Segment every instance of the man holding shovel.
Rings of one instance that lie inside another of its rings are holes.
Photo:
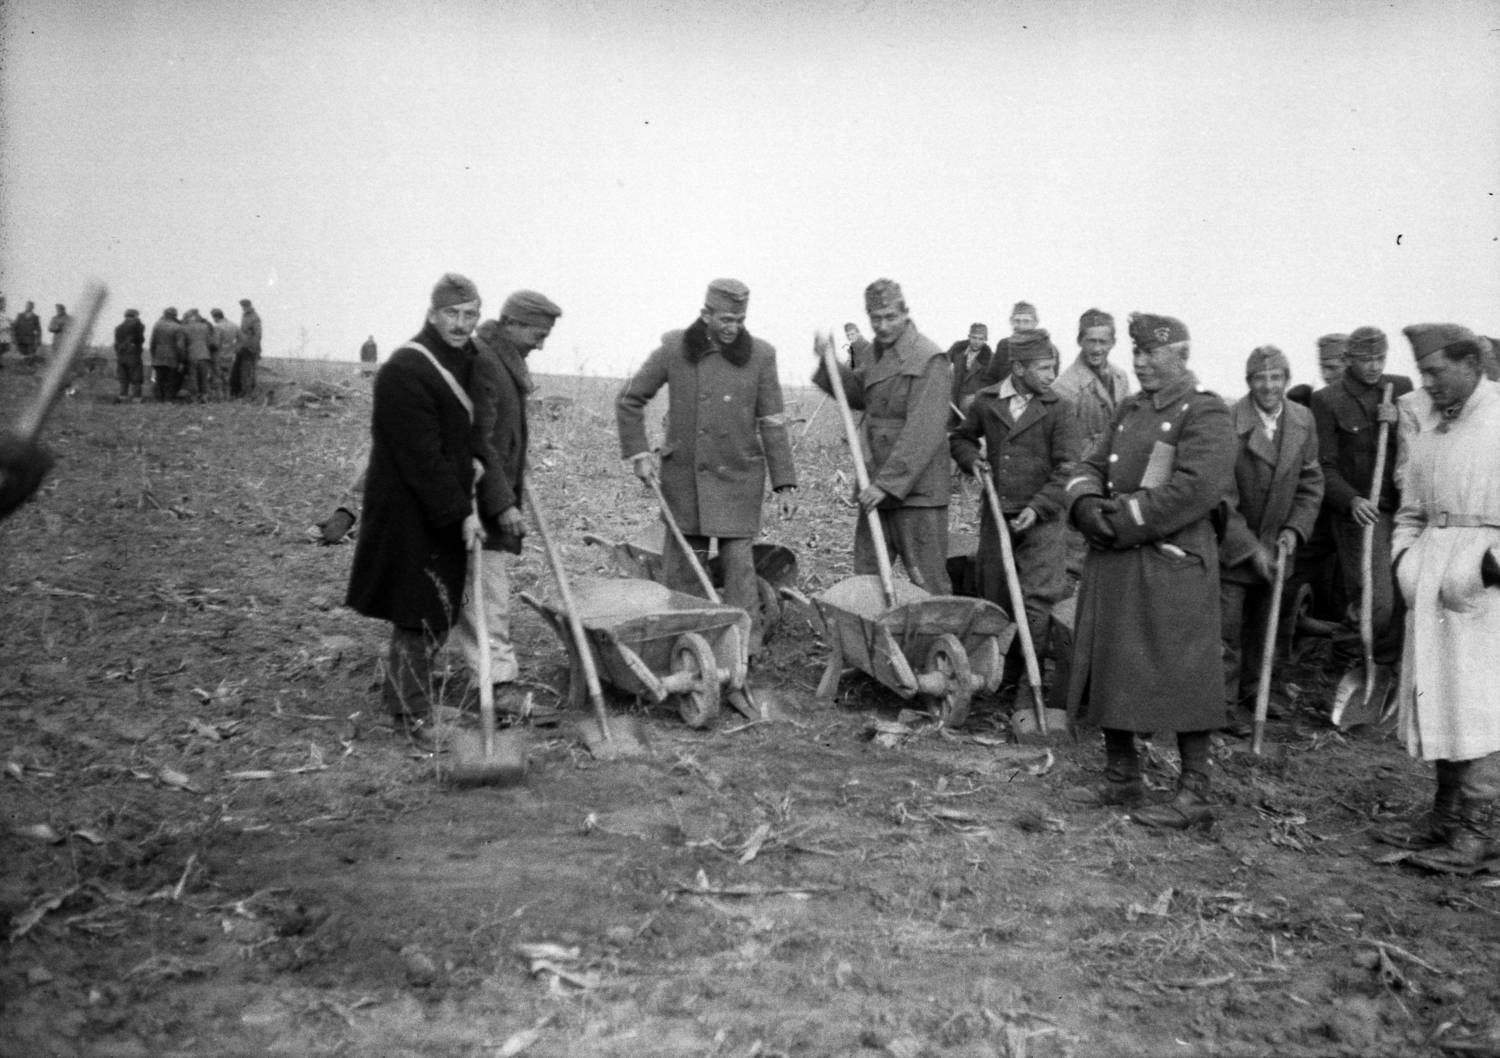
[[[1413,398],[1403,498],[1392,538],[1396,579],[1409,606],[1399,693],[1399,728],[1409,753],[1435,765],[1436,791],[1431,809],[1407,826],[1377,833],[1377,839],[1419,851],[1412,862],[1433,870],[1464,871],[1478,866],[1497,851],[1491,833],[1494,806],[1500,798],[1500,714],[1493,699],[1500,672],[1500,476],[1495,473],[1495,453],[1500,450],[1500,385],[1484,377],[1481,340],[1467,328],[1452,324],[1422,324],[1405,327],[1421,376],[1422,392]]]
[[[471,499],[475,474],[473,404],[468,394],[475,355],[471,336],[480,318],[480,297],[474,282],[463,276],[448,272],[434,285],[423,329],[389,357],[376,376],[362,527],[357,539],[346,602],[354,611],[392,623],[382,699],[396,729],[424,748],[432,748],[432,672],[434,655],[454,623],[464,595],[468,549],[485,534]]]
[[[1246,378],[1250,392],[1230,409],[1238,445],[1234,471],[1235,497],[1220,548],[1220,602],[1225,702],[1232,733],[1249,735],[1253,717],[1241,704],[1254,695],[1251,674],[1258,668],[1271,615],[1270,608],[1275,580],[1286,572],[1299,545],[1310,537],[1323,497],[1323,474],[1318,458],[1316,428],[1309,410],[1284,398],[1290,375],[1289,360],[1277,347],[1267,345],[1253,350],[1246,362]],[[1250,673],[1245,672],[1244,658],[1250,661]]]
[[[1040,652],[1048,641],[1052,608],[1066,593],[1064,524],[1061,519],[1068,476],[1082,453],[1081,431],[1071,405],[1050,389],[1057,372],[1058,352],[1043,328],[1011,338],[1011,378],[980,390],[949,442],[952,456],[966,475],[978,471],[991,477],[1006,526],[997,526],[987,503],[982,506],[977,563],[979,595],[1010,612],[1012,605],[1006,581],[999,531],[1012,534],[1012,549],[1032,642]],[[1019,637],[1006,664],[1003,685],[1015,685],[1019,671]]]
[[[510,587],[507,554],[519,554],[525,530],[521,509],[529,439],[526,402],[534,387],[526,358],[534,351],[541,350],[562,310],[544,295],[527,289],[509,295],[496,321],[484,323],[476,334],[473,385],[477,446],[485,471],[478,485],[478,503],[486,534],[479,577],[485,610],[487,643],[479,643],[472,605],[464,608],[454,634],[472,673],[479,673],[479,650],[488,650],[496,707],[503,712],[518,714],[521,705],[513,686],[520,673],[510,630]]]
[[[874,542],[865,512],[877,509],[887,544],[901,558],[913,583],[933,594],[951,594],[947,570],[948,506],[951,487],[947,433],[953,368],[943,350],[919,332],[911,318],[899,284],[882,278],[865,288],[865,305],[875,337],[871,359],[850,367],[839,365],[843,386],[851,408],[864,411],[863,441],[871,482],[857,497],[861,512],[855,532],[853,564],[855,574],[874,575],[879,569]],[[818,350],[819,364],[812,381],[826,393],[832,395],[827,366]]]
[[[659,480],[665,504],[700,564],[706,564],[710,540],[716,537],[724,576],[724,601],[751,615],[750,657],[759,654],[764,632],[752,546],[759,529],[767,474],[784,518],[792,513],[796,481],[774,348],[745,330],[749,291],[738,279],[717,279],[709,283],[700,317],[684,330],[670,331],[621,391],[615,403],[622,455],[644,483]],[[668,587],[690,594],[704,595],[691,561],[672,538],[664,546],[663,571]],[[670,390],[666,437],[657,454],[651,452],[644,423],[645,408],[663,385]]]
[[[1185,324],[1171,317],[1133,313],[1129,326],[1140,393],[1122,402],[1109,428],[1066,484],[1070,518],[1089,543],[1078,596],[1074,656],[1067,701],[1069,713],[1103,729],[1106,759],[1105,782],[1068,792],[1070,801],[1129,806],[1134,822],[1180,830],[1210,820],[1209,734],[1224,725],[1219,616],[1219,554],[1213,518],[1232,488],[1236,445],[1228,409],[1218,396],[1200,389],[1186,362],[1191,347]],[[1172,801],[1142,807],[1144,793],[1134,736],[1151,732],[1175,734],[1181,761],[1178,789]]]
[[[1398,414],[1395,401],[1414,388],[1408,377],[1384,374],[1388,343],[1385,334],[1374,326],[1362,326],[1351,332],[1346,355],[1347,367],[1337,381],[1313,393],[1311,409],[1316,424],[1319,455],[1325,478],[1325,497],[1349,606],[1340,632],[1334,636],[1333,662],[1338,671],[1350,670],[1361,663],[1361,638],[1357,608],[1362,592],[1362,556],[1366,527],[1372,526],[1371,601],[1374,664],[1389,669],[1400,659],[1402,634],[1400,606],[1390,571],[1390,536],[1400,499],[1395,481]],[[1384,470],[1380,482],[1372,482],[1381,437],[1385,438]],[[1392,387],[1392,401],[1382,402],[1383,389]],[[1372,485],[1379,490],[1378,501],[1371,501]]]

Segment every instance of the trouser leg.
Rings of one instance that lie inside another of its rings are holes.
[[[519,678],[519,668],[511,632],[510,585],[508,569],[509,558],[504,552],[486,549],[479,553],[480,569],[490,665],[490,678],[493,683],[511,683]],[[474,617],[472,594],[473,573],[470,569],[464,605],[452,633],[470,671],[477,677],[480,662],[478,632]],[[471,552],[470,563],[475,560]]]
[[[753,557],[753,544],[750,538],[718,538],[718,552],[724,574],[723,599],[727,604],[745,610],[752,620],[748,652],[751,657],[760,654],[764,633],[764,615],[762,611]]]
[[[1241,678],[1243,621],[1246,602],[1246,585],[1220,578],[1221,653],[1223,676],[1223,696],[1226,707],[1231,716],[1240,699],[1239,690]]]
[[[948,507],[938,507],[906,507],[880,512],[888,544],[901,559],[913,583],[936,595],[952,594],[947,571]]]
[[[673,590],[703,598],[707,597],[691,561],[678,544],[674,534],[668,532],[664,545],[662,560],[662,574],[667,586]],[[694,534],[684,534],[684,538],[699,563],[706,571],[710,537]]]

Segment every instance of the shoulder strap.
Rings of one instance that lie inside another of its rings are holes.
[[[444,367],[428,349],[418,343],[408,342],[400,346],[396,351],[407,349],[413,350],[424,356],[432,366],[436,369],[440,376],[449,387],[455,397],[465,409],[472,423],[474,416],[474,406],[472,400],[464,390],[450,371]]]

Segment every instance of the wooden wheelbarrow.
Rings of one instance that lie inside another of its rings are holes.
[[[759,717],[746,691],[747,657],[750,618],[743,610],[670,590],[650,580],[587,578],[573,580],[572,595],[596,668],[603,681],[621,691],[645,697],[655,703],[671,702],[687,725],[701,728],[714,721],[724,700],[746,715]],[[567,611],[561,600],[550,595],[539,598],[522,591],[520,598],[538,612],[563,642],[568,654],[570,673],[568,701],[580,710],[588,705],[586,674],[568,625]]]
[[[782,616],[780,588],[795,588],[799,574],[798,558],[793,551],[781,545],[762,542],[751,546],[765,633],[774,628]],[[662,565],[666,530],[664,525],[655,523],[624,541],[612,541],[594,534],[584,534],[584,541],[606,550],[620,570],[628,576],[665,584]],[[707,572],[714,586],[722,590],[724,586],[724,573],[721,561],[716,553],[708,559]]]

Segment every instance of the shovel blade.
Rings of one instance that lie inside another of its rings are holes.
[[[606,726],[596,718],[584,718],[578,722],[578,736],[592,757],[599,760],[611,760],[627,757],[652,755],[650,740],[635,718],[615,715],[609,717]]]
[[[1341,679],[1335,692],[1329,721],[1340,730],[1378,724],[1387,716],[1395,689],[1393,670],[1388,666],[1376,666],[1374,682],[1367,681],[1363,666],[1347,671]]]
[[[463,787],[485,785],[512,786],[525,781],[528,765],[526,745],[521,733],[513,730],[503,730],[494,733],[492,752],[486,754],[483,733],[467,731],[458,733],[453,742],[454,761],[449,776],[454,785]]]
[[[1018,743],[1024,745],[1044,745],[1061,744],[1071,740],[1068,714],[1064,710],[1046,709],[1047,731],[1044,735],[1039,728],[1035,712],[1029,709],[1018,709],[1012,714],[1011,721],[1012,734]]]

